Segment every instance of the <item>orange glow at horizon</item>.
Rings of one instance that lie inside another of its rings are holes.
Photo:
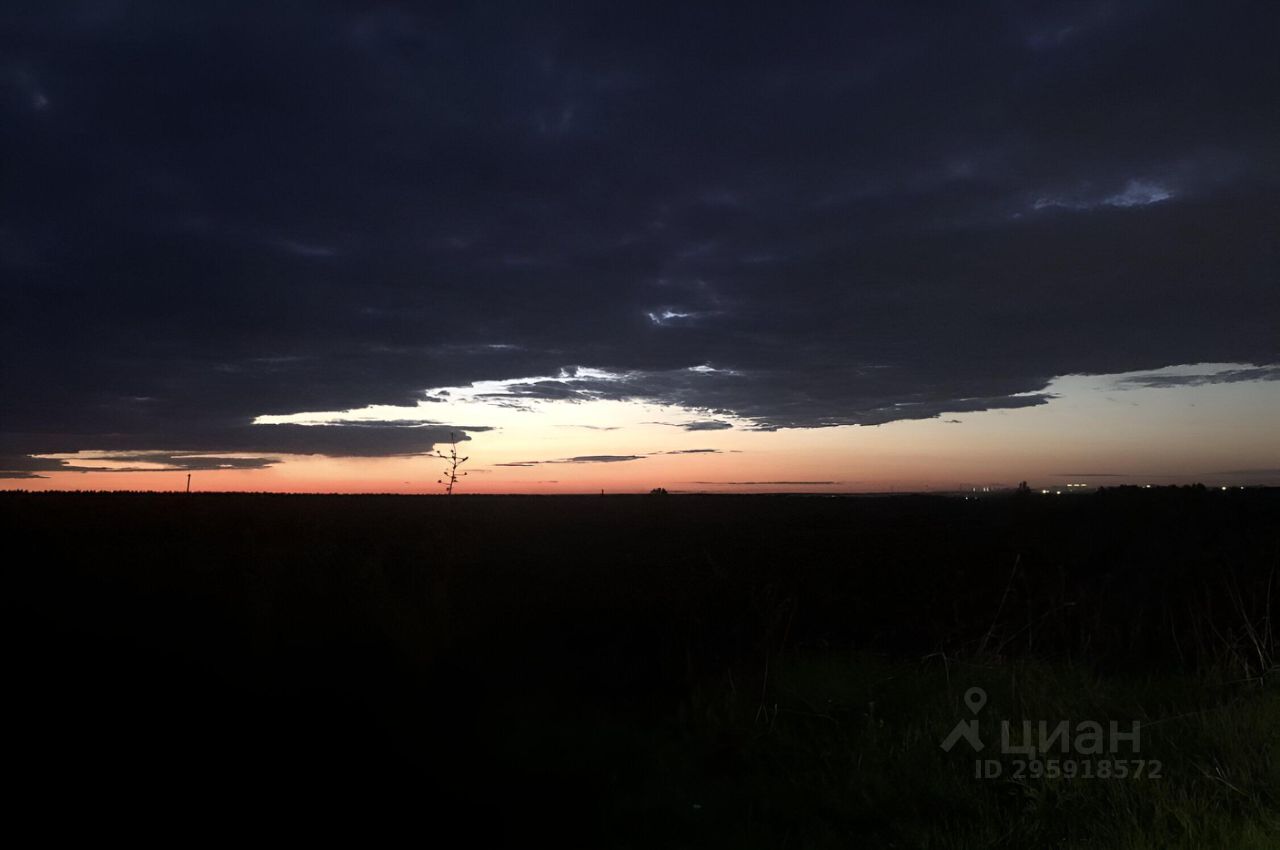
[[[1035,486],[1057,486],[1073,481],[1094,485],[1136,483],[1277,484],[1280,449],[1280,383],[1256,381],[1161,388],[1127,385],[1113,376],[1065,376],[1049,384],[1053,400],[1035,407],[958,414],[882,425],[758,431],[741,422],[726,430],[685,430],[681,424],[711,415],[629,402],[545,402],[535,410],[515,411],[470,402],[457,420],[492,425],[494,431],[473,431],[459,452],[470,456],[457,494],[555,494],[642,493],[659,486],[674,492],[885,492],[1007,487],[1025,479]],[[285,456],[266,469],[192,470],[192,491],[239,491],[440,494],[441,460],[420,455],[407,457],[352,458]],[[50,490],[184,490],[187,470],[129,472],[46,472],[42,478],[0,480],[3,489]],[[609,462],[571,462],[573,458],[606,456],[634,458]]]

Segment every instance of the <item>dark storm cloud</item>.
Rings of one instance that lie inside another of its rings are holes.
[[[687,450],[676,450],[652,453],[648,455],[593,455],[547,460],[534,460],[499,463],[493,465],[500,467],[529,467],[546,464],[579,464],[624,462],[643,459],[656,454],[665,455],[679,455],[713,453],[721,453],[716,449],[689,449]]]
[[[278,458],[238,457],[223,457],[208,455],[193,455],[168,453],[127,453],[122,456],[78,457],[76,462],[69,464],[68,469],[75,471],[182,471],[237,469],[243,470],[265,468],[280,462]],[[150,466],[135,466],[124,468],[95,467],[87,464],[104,460],[152,465],[159,464],[166,468],[158,470]]]
[[[704,420],[684,424],[682,427],[688,431],[728,430],[732,428],[732,424],[727,422],[712,420]]]
[[[0,479],[37,479],[49,477],[42,472],[59,471],[65,469],[65,462],[53,459],[34,457],[23,455],[12,456],[0,455]]]
[[[1262,368],[1234,369],[1216,372],[1185,375],[1147,375],[1128,377],[1116,382],[1121,386],[1130,387],[1167,388],[1185,386],[1200,386],[1208,384],[1231,383],[1250,381],[1280,381],[1280,365]]]
[[[280,424],[276,425],[248,425],[211,429],[196,426],[170,432],[31,434],[5,434],[1,446],[5,453],[0,459],[0,468],[15,469],[37,468],[15,465],[26,455],[28,462],[42,465],[52,462],[46,458],[32,458],[28,455],[56,453],[49,445],[75,445],[91,451],[128,452],[144,457],[146,453],[135,450],[139,443],[160,456],[193,458],[213,452],[265,454],[285,454],[363,457],[411,455],[429,452],[435,444],[470,440],[469,436],[457,429],[426,425],[348,424],[342,426]],[[46,466],[42,469],[59,469],[64,467]]]
[[[546,464],[583,464],[624,462],[643,459],[644,455],[590,455],[548,460],[525,461],[501,463],[494,464],[494,466],[507,467],[529,467]]]
[[[241,470],[266,468],[280,462],[278,458],[253,458],[223,457],[204,455],[175,455],[160,453],[142,453],[120,457],[84,458],[90,463],[68,462],[63,470],[77,472],[128,472],[199,471],[237,469]],[[115,467],[94,466],[91,462],[105,460],[132,462],[142,464],[164,464],[163,468],[147,465]]]
[[[790,427],[821,427],[848,424],[877,425],[896,420],[934,417],[944,411],[962,412],[1032,406],[1046,403],[1051,396],[1041,393],[1019,393],[1014,385],[1009,385],[1009,395],[972,397],[956,395],[946,399],[933,398],[919,386],[914,393],[905,392],[898,377],[883,369],[841,368],[831,367],[820,376],[835,390],[840,384],[860,386],[859,407],[841,412],[832,411],[830,398],[814,396],[811,386],[798,384],[777,367],[748,374],[741,371],[692,368],[657,371],[635,371],[598,376],[566,376],[529,383],[520,383],[482,395],[491,402],[519,404],[521,399],[537,397],[579,402],[593,400],[656,400],[724,415],[737,415],[754,421],[755,430],[773,430]],[[984,383],[972,377],[952,383],[953,390],[982,386],[990,390],[997,382],[991,377]],[[724,430],[719,422],[708,420],[689,428],[683,423],[651,422],[694,430]]]
[[[715,420],[701,420],[687,423],[675,423],[661,422],[645,423],[648,424],[656,424],[682,428],[687,431],[704,431],[727,430],[733,428],[733,423]]]
[[[38,457],[32,457],[27,455],[5,456],[0,454],[0,470],[8,472],[32,472],[55,471],[65,468],[66,462],[58,459]]]
[[[260,457],[223,457],[199,454],[140,452],[124,452],[106,456],[79,455],[74,459],[58,459],[26,456],[0,457],[0,478],[46,478],[32,470],[67,472],[134,472],[197,471],[239,469],[262,469],[280,462],[278,458]],[[102,461],[127,464],[122,466],[103,466]]]
[[[1270,365],[1280,360],[1280,118],[1274,3],[1105,3],[825,4],[800,13],[777,6],[651,3],[572,9],[532,4],[166,3],[9,3],[0,28],[0,445],[5,454],[91,450],[375,454],[426,452],[448,429],[250,426],[255,416],[421,401],[425,388],[527,378],[494,400],[629,398],[677,404],[769,428],[864,424],[1043,403],[1045,383],[1058,374],[1133,371],[1198,361]],[[592,382],[538,379],[579,365],[623,377]]]

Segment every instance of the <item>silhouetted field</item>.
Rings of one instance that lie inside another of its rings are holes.
[[[141,806],[179,814],[190,823],[235,823],[252,812],[313,827],[355,815],[373,825],[409,821],[428,839],[458,828],[512,843],[552,834],[565,846],[934,846],[1279,847],[1280,719],[1275,618],[1280,552],[1280,492],[1180,489],[970,500],[937,497],[839,498],[766,496],[452,497],[0,493],[0,525],[7,540],[12,661],[10,743],[32,807],[129,822]],[[1163,760],[1165,779],[1147,781],[975,780],[971,754],[941,751],[939,741],[967,713],[961,695],[975,684],[989,692],[995,717],[1141,720],[1147,749]]]

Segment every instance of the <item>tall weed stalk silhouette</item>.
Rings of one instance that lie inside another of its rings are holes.
[[[437,483],[445,484],[446,494],[451,496],[459,478],[468,475],[465,471],[459,473],[459,467],[467,461],[470,457],[459,457],[457,451],[457,442],[456,433],[450,432],[450,450],[447,454],[437,449],[435,455],[446,463],[443,476]]]

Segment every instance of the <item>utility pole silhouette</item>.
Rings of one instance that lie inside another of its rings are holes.
[[[191,484],[191,475],[189,472],[187,476],[186,489],[186,493],[190,494]]]

